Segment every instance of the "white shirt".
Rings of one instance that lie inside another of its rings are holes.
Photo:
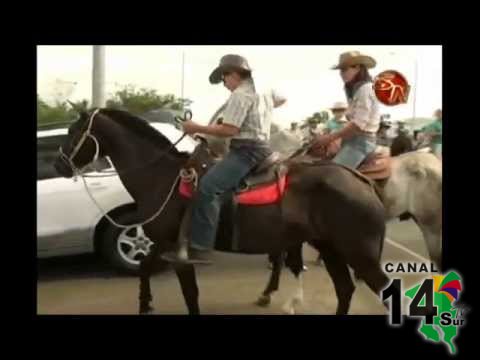
[[[270,89],[260,93],[254,94],[250,83],[246,82],[234,91],[228,101],[219,108],[210,121],[210,125],[220,118],[226,119],[225,123],[234,125],[240,128],[244,119],[248,116],[250,122],[235,138],[258,139],[268,141],[270,137],[270,128],[273,121],[273,109],[287,99],[276,90]]]
[[[379,128],[381,119],[380,116],[379,102],[374,92],[372,83],[368,82],[360,87],[355,93],[353,99],[349,103],[349,107],[346,113],[347,117],[359,127],[362,131],[373,134],[376,134]]]
[[[233,136],[232,139],[243,139],[268,141],[270,133],[271,115],[272,109],[268,106],[262,106],[263,101],[261,101],[262,96],[256,93],[254,84],[252,80],[244,80],[232,93],[224,110],[224,116],[223,123],[233,125],[239,128],[239,133]]]

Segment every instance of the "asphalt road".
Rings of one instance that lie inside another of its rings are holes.
[[[118,275],[94,256],[86,255],[42,260],[38,260],[37,307],[37,314],[137,314],[138,306],[138,278]],[[280,283],[280,289],[273,298],[271,305],[267,308],[257,307],[254,302],[266,286],[270,271],[267,267],[267,256],[217,253],[215,265],[197,268],[197,275],[200,291],[200,307],[203,314],[285,314],[281,307],[290,297],[297,287],[297,282],[288,270],[284,271]],[[311,247],[304,246],[304,258],[309,270],[303,274],[304,304],[296,309],[298,314],[308,314],[329,315],[335,313],[337,301],[332,283],[324,267],[313,264],[318,254]],[[383,261],[422,261],[414,253],[429,258],[420,233],[413,222],[401,222],[394,221],[388,225],[388,239],[384,248]],[[152,275],[151,284],[155,314],[186,314],[187,312],[177,279],[173,271],[168,270]],[[357,282],[351,305],[350,314],[386,314],[386,310],[378,299],[363,282]],[[421,278],[417,275],[401,274],[388,275],[405,279],[404,286],[412,285]]]

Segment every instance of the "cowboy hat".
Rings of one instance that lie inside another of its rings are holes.
[[[372,68],[376,66],[376,61],[371,57],[367,55],[362,54],[357,51],[349,51],[351,52],[342,53],[339,58],[339,63],[331,68],[334,69],[340,69],[356,65],[364,65],[368,69]]]
[[[229,54],[222,57],[219,64],[212,72],[209,77],[209,81],[213,84],[217,84],[221,82],[223,73],[227,71],[233,71],[237,70],[238,71],[251,73],[252,70],[249,65],[246,59],[239,55]]]
[[[345,110],[349,107],[348,106],[346,103],[342,102],[335,102],[331,108],[329,109],[332,110],[341,109]]]

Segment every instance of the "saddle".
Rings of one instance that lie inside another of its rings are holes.
[[[258,205],[271,205],[279,202],[284,195],[287,185],[287,177],[288,167],[282,163],[280,153],[273,153],[262,162],[253,168],[250,172],[240,183],[240,187],[233,192],[226,192],[220,196],[220,209],[216,236],[214,248],[218,251],[234,253],[253,254],[263,254],[267,251],[261,247],[256,240],[242,235],[242,229],[238,226],[247,219],[272,210],[267,207]],[[184,197],[192,198],[194,191],[193,181],[189,181],[182,178],[179,187],[180,194]],[[186,217],[182,223],[178,242],[183,242],[185,232],[189,225],[189,221]]]
[[[248,175],[240,182],[239,188],[235,190],[234,198],[236,203],[244,205],[264,205],[276,203],[281,200],[287,186],[287,177],[288,167],[281,162],[281,156],[279,152],[274,152],[262,162],[252,169]],[[182,180],[180,184],[179,190],[182,195],[189,198],[193,196],[192,184]]]
[[[360,165],[357,170],[364,175],[373,180],[381,180],[389,178],[391,174],[391,157],[388,149],[383,151],[383,147],[378,147],[374,152],[370,153]]]
[[[280,153],[274,152],[262,162],[252,169],[250,173],[241,181],[240,187],[237,192],[240,193],[248,190],[263,184],[269,183],[275,180],[277,176],[279,168],[278,164],[281,158]]]
[[[373,152],[369,154],[356,170],[371,180],[379,180],[388,179],[391,174],[391,157],[389,149],[383,146],[378,146]],[[314,157],[318,157],[324,160],[332,160],[340,149],[340,143],[332,143],[327,147],[313,150],[307,149],[308,154]]]

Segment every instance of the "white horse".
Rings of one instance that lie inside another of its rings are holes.
[[[386,180],[377,182],[383,198],[383,202],[387,212],[388,220],[399,218],[403,220],[412,217],[421,230],[431,259],[441,269],[442,239],[442,161],[426,148],[402,154],[391,158],[391,176]],[[276,135],[271,138],[275,143],[274,149],[289,156],[294,148],[299,148],[302,144],[302,140],[293,136]],[[390,151],[386,147],[378,146],[376,151]]]
[[[389,219],[400,217],[403,219],[411,216],[419,227],[423,235],[431,260],[441,269],[442,241],[442,162],[434,154],[420,150],[392,157],[392,172],[382,189],[384,203]]]

